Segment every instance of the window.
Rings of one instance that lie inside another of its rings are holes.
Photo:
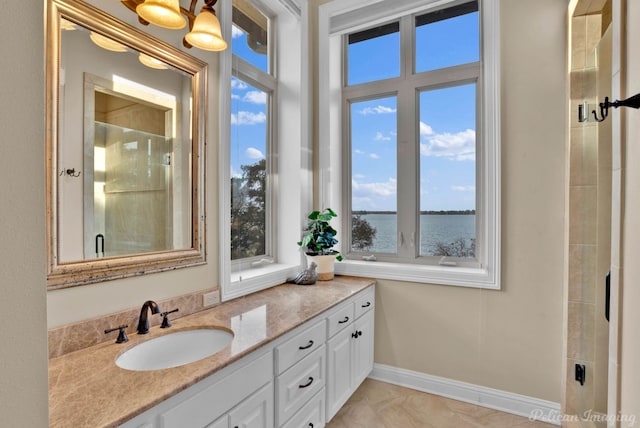
[[[349,5],[332,2],[320,7],[320,68],[320,111],[325,105],[329,113],[320,115],[320,129],[328,129],[320,145],[328,147],[321,154],[321,165],[325,175],[337,161],[342,165],[341,176],[322,189],[322,199],[343,212],[341,225],[342,251],[347,260],[336,267],[337,272],[385,278],[499,289],[498,261],[499,249],[499,171],[497,23],[497,2],[493,0],[449,1],[420,0],[404,2],[399,11],[390,0],[383,0],[372,7],[354,7],[358,1],[351,0]]]
[[[302,209],[291,209],[305,206],[311,182],[309,139],[306,133],[309,127],[308,82],[301,71],[308,51],[303,48],[307,35],[305,26],[306,0],[295,3],[279,0],[233,1],[220,4],[219,14],[224,36],[232,47],[220,54],[220,98],[219,170],[214,173],[219,182],[218,203],[220,207],[219,256],[222,299],[227,300],[284,282],[300,269],[301,256],[296,244],[303,226]]]
[[[233,1],[232,49],[234,57],[231,84],[230,184],[231,198],[231,258],[236,271],[250,266],[272,261],[275,243],[269,219],[275,213],[271,202],[274,192],[270,178],[276,174],[275,166],[271,160],[276,153],[272,143],[273,115],[270,106],[275,95],[276,80],[269,73],[268,18],[246,2]]]

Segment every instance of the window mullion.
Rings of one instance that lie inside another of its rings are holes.
[[[417,113],[415,89],[405,82],[399,87],[397,103],[398,107],[397,124],[398,133],[397,138],[397,163],[397,201],[398,211],[397,215],[398,229],[398,256],[402,259],[413,259],[417,256],[418,208],[418,196],[419,182],[416,178],[419,170],[419,145],[417,139],[417,127],[416,123]]]
[[[413,28],[413,16],[409,15],[401,18],[400,23],[400,46],[402,62],[401,63],[401,76],[405,79],[414,74],[415,66],[414,68],[415,61],[414,54],[415,50],[414,48],[415,40]]]
[[[399,86],[397,105],[398,105],[397,124],[398,133],[397,138],[397,164],[397,202],[398,210],[397,215],[398,229],[397,254],[400,259],[413,259],[417,258],[418,226],[419,187],[416,179],[419,169],[419,153],[417,137],[417,111],[415,89],[411,84],[414,68],[414,46],[413,17],[410,15],[400,18],[401,80]]]

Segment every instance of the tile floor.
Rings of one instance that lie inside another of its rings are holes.
[[[506,428],[551,428],[556,426],[526,418],[482,407],[373,380],[367,378],[360,387],[325,428],[465,428],[469,427]]]

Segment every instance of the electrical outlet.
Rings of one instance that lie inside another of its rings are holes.
[[[206,307],[214,305],[219,303],[220,302],[219,293],[218,291],[211,291],[213,292],[204,293],[203,296],[203,306]]]

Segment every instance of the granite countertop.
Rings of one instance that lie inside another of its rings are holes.
[[[93,346],[49,360],[49,411],[50,427],[110,427],[119,425],[154,406],[284,334],[375,283],[370,279],[342,276],[337,276],[331,281],[321,281],[312,286],[300,286],[293,284],[285,284],[233,300],[203,311],[173,320],[171,329],[152,328],[149,334],[142,336],[131,334],[127,343],[117,345],[114,341]],[[209,357],[180,367],[151,371],[130,371],[117,367],[114,362],[119,354],[141,342],[166,334],[196,327],[220,327],[233,330],[235,335],[231,344],[219,352]]]

